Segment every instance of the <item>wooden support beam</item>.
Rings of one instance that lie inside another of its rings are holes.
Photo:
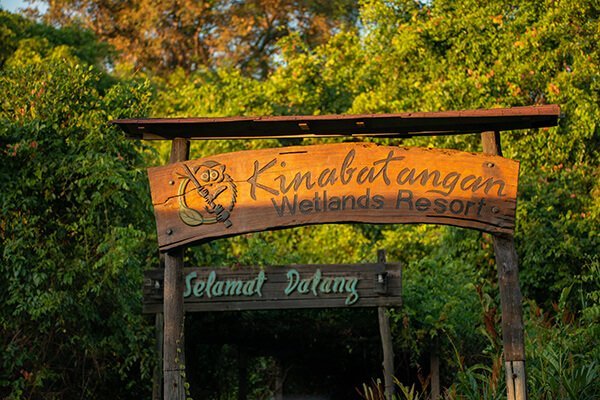
[[[183,326],[184,322],[183,301],[183,249],[174,249],[165,254],[164,304],[164,338],[163,361],[164,387],[164,400],[185,400],[184,375],[185,368],[184,345],[184,331]]]
[[[508,400],[527,400],[527,394],[525,359],[524,330],[522,314],[522,297],[519,285],[518,274],[518,259],[515,248],[513,235],[499,234],[493,234],[493,242],[497,267],[502,313],[502,330],[505,362]],[[484,153],[502,156],[499,132],[483,132],[482,137],[482,144]]]
[[[496,132],[483,132],[481,135],[483,153],[495,155],[499,156],[503,156],[501,147],[500,136],[500,132],[494,131]]]
[[[153,372],[153,381],[152,400],[163,400],[163,355],[164,333],[164,325],[163,304],[161,301],[160,311],[155,314],[155,331],[157,363]],[[164,275],[165,259],[165,252],[159,252],[159,268],[162,269]],[[163,282],[160,282],[160,287],[158,288],[162,294],[163,286]]]
[[[501,131],[556,126],[560,113],[559,105],[544,105],[498,109],[431,112],[410,112],[395,114],[327,115],[312,115],[210,118],[192,118],[124,119],[111,121],[123,129],[130,138],[149,140],[168,140],[178,137],[182,137],[195,140],[234,139],[341,137],[353,136],[364,137],[374,136],[383,137],[402,137],[477,133],[493,130]]]
[[[378,307],[378,315],[380,334],[382,342],[383,356],[383,366],[385,390],[385,397],[387,400],[391,400],[394,393],[394,361],[393,344],[388,311],[386,307]],[[385,250],[378,250],[378,263],[385,264],[386,262],[386,254]]]
[[[158,361],[153,373],[153,383],[152,400],[162,400],[163,390],[163,376],[162,371],[164,328],[164,323],[163,312],[155,314],[155,329],[156,347],[157,357]]]
[[[189,160],[190,144],[189,139],[179,138],[174,138],[172,141],[172,145],[170,155],[169,163],[175,163]]]
[[[185,400],[185,362],[184,339],[184,318],[183,295],[184,286],[183,263],[184,247],[179,247],[165,253],[164,298],[164,337],[163,358],[164,400]],[[170,163],[185,161],[189,158],[189,140],[180,138],[175,138],[172,143]]]

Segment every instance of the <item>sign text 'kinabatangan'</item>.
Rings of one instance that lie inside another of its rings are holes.
[[[150,169],[149,173],[160,247],[166,249],[195,241],[269,229],[310,224],[344,222],[389,223],[439,223],[477,229],[489,232],[511,233],[514,229],[518,172],[518,163],[498,156],[434,149],[387,147],[370,144],[338,144],[261,150],[232,153]]]

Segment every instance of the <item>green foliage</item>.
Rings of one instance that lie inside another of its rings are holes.
[[[534,360],[539,363],[536,368],[532,368],[532,372],[529,376],[532,394],[532,398],[547,399],[561,398],[562,399],[595,399],[600,389],[597,382],[600,377],[600,369],[598,365],[595,361],[591,361],[578,354],[566,354],[551,347],[546,347]]]
[[[557,128],[517,131],[503,134],[504,155],[522,161],[516,235],[524,294],[548,308],[585,268],[590,256],[600,252],[598,232],[600,203],[599,134],[600,107],[598,85],[598,14],[592,2],[514,2],[436,1],[423,3],[410,0],[384,1],[361,1],[361,29],[346,28],[319,47],[310,47],[294,34],[282,40],[280,65],[263,81],[248,80],[234,70],[174,75],[159,84],[159,99],[153,112],[156,116],[319,114],[454,110],[559,103],[565,115]],[[410,354],[413,365],[417,366],[434,339],[439,338],[443,362],[451,377],[454,372],[464,394],[472,387],[472,396],[499,396],[496,391],[478,387],[490,369],[484,365],[500,360],[499,308],[493,254],[489,237],[441,226],[350,226],[340,235],[331,234],[341,228],[310,227],[230,239],[193,251],[196,261],[234,263],[240,259],[260,264],[373,259],[375,248],[386,248],[389,259],[405,261],[405,306],[393,314],[397,346]],[[381,141],[387,144],[447,147],[480,152],[478,135],[461,136]],[[197,145],[197,156],[261,146],[253,143],[218,143]],[[449,340],[455,341],[462,361],[457,360]],[[575,303],[574,309],[586,308],[586,316],[596,312]],[[594,341],[585,335],[587,346]],[[215,257],[214,252],[227,256]]]
[[[111,61],[114,54],[110,46],[105,43],[98,42],[92,32],[76,25],[57,28],[45,24],[37,23],[17,14],[10,13],[0,9],[0,68],[19,47],[28,45],[32,42],[38,42],[37,46],[42,46],[47,49],[59,46],[68,46],[77,58],[86,64],[102,67],[102,65]]]
[[[500,400],[506,397],[504,381],[498,382],[497,378],[498,374],[494,374],[494,370],[486,365],[476,364],[458,372],[454,385],[449,388],[445,397],[450,400],[458,399],[463,400]]]
[[[490,357],[491,367],[486,364],[479,363],[468,366],[452,342],[455,359],[458,369],[454,383],[444,392],[444,398],[450,400],[475,400],[479,399],[490,400],[500,400],[506,396],[506,392],[504,376],[502,364],[502,357],[497,353]]]
[[[574,274],[578,274],[588,255],[600,252],[600,244],[597,227],[600,222],[599,186],[600,110],[599,93],[598,14],[591,2],[554,1],[545,6],[533,1],[480,3],[474,2],[435,1],[430,3],[399,1],[364,1],[361,7],[361,29],[344,29],[321,46],[310,48],[297,36],[292,35],[279,42],[282,50],[279,68],[262,81],[250,80],[234,70],[204,71],[188,75],[178,72],[158,84],[159,99],[152,113],[163,116],[265,115],[421,111],[530,105],[552,102],[560,104],[565,115],[557,128],[517,131],[502,136],[505,156],[522,161],[516,237],[521,263],[523,292],[541,302],[557,298]],[[476,151],[480,148],[477,135],[385,141],[394,144],[447,147]],[[382,236],[401,237],[412,246],[437,234],[435,229],[415,238],[414,228],[361,228],[370,240],[380,240]],[[274,143],[218,143],[197,145],[197,154],[209,155],[218,152],[270,146]],[[416,258],[412,248],[403,250],[402,258]]]
[[[409,387],[401,383],[398,379],[394,378],[394,387],[395,393],[390,397],[386,397],[384,386],[380,379],[375,380],[369,385],[363,383],[362,390],[357,390],[360,397],[366,400],[425,400],[427,397],[416,390],[415,385]]]
[[[442,240],[431,247],[432,254],[406,266],[403,272],[403,284],[404,306],[393,317],[397,331],[395,336],[403,339],[401,345],[407,346],[414,362],[417,362],[421,352],[428,349],[432,340],[442,333],[454,339],[461,338],[460,343],[470,347],[469,352],[481,347],[482,337],[472,328],[481,324],[481,318],[476,287],[478,281],[475,269],[470,265],[458,260],[446,251]]]
[[[147,379],[153,358],[148,327],[140,313],[142,270],[153,261],[150,208],[145,178],[138,168],[144,163],[144,149],[140,144],[124,140],[122,133],[107,123],[112,118],[144,115],[148,88],[133,82],[122,82],[99,94],[100,77],[67,46],[52,47],[46,39],[20,40],[0,72],[0,90],[3,94],[0,107],[0,205],[2,218],[0,222],[0,348],[0,397],[7,398],[131,398],[146,393]],[[117,395],[111,388],[115,385],[123,388]]]
[[[553,311],[545,313],[532,301],[529,305],[529,312],[525,317],[527,323],[526,332],[527,336],[526,341],[527,373],[529,397],[534,400],[567,399],[594,399],[600,391],[599,379],[600,375],[600,368],[598,364],[598,334],[597,322],[586,321],[576,322],[572,313],[566,306],[566,299],[570,293],[568,289],[563,292],[563,301],[555,306]],[[501,358],[492,361],[492,367],[482,364],[478,364],[466,367],[460,362],[456,382],[446,391],[446,399],[501,399],[505,397],[504,376],[501,370]],[[456,356],[460,359],[458,352]]]
[[[560,301],[549,312],[545,312],[533,302],[529,302],[525,315],[526,327],[526,363],[529,394],[528,398],[535,400],[566,399],[595,399],[600,391],[600,376],[598,336],[598,315],[589,320],[586,316],[593,315],[598,306],[598,299],[596,295],[600,286],[600,277],[598,273],[598,262],[595,258],[585,269],[589,271],[581,281],[591,284],[574,292],[575,285],[563,290]],[[463,354],[455,344],[456,340],[451,340],[457,372],[454,381],[445,391],[443,398],[449,400],[503,399],[506,395],[503,361],[499,353],[489,353],[485,361],[469,365]],[[371,386],[363,385],[362,396],[367,399],[383,399],[383,388],[380,381],[376,381]],[[569,306],[573,299],[584,300],[581,315],[577,316]],[[399,384],[401,399],[419,395],[413,387],[409,389]]]
[[[528,339],[527,355],[529,362],[529,378],[532,383],[532,394],[534,398],[545,399],[561,398],[568,399],[595,399],[600,391],[600,348],[599,344],[600,330],[599,326],[600,318],[597,312],[600,302],[597,295],[600,288],[599,262],[597,257],[588,262],[584,269],[585,273],[578,279],[579,283],[563,289],[559,302],[554,303],[551,311],[545,312],[531,301],[529,308],[531,317],[526,328]]]
[[[0,397],[115,397],[110,385],[122,387],[117,397],[145,397],[152,363],[149,328],[140,315],[140,290],[142,269],[156,263],[154,227],[142,166],[165,163],[169,146],[157,144],[158,154],[138,143],[128,142],[107,121],[120,117],[168,117],[433,111],[559,103],[565,115],[556,128],[503,133],[503,155],[521,162],[516,238],[523,291],[530,303],[526,316],[528,364],[533,399],[588,398],[598,393],[599,321],[600,132],[598,7],[594,1],[463,1],[363,0],[358,27],[340,25],[336,34],[318,46],[293,33],[280,40],[272,71],[259,81],[231,66],[227,68],[176,70],[152,80],[152,86],[139,82],[139,72],[120,66],[112,75],[105,71],[114,53],[80,27],[54,28],[0,10],[0,188],[0,254],[1,258],[0,315]],[[404,261],[404,307],[392,313],[396,346],[415,369],[419,367],[433,344],[438,343],[447,398],[497,398],[503,394],[497,287],[490,237],[455,228],[418,225],[408,226],[326,225],[246,235],[201,245],[187,252],[188,261],[197,265],[316,263],[373,261],[377,248],[386,248],[389,261]],[[192,146],[192,158],[225,152],[288,145],[289,141],[203,141]],[[389,145],[450,147],[470,151],[480,151],[478,135],[377,141]],[[323,312],[321,318],[342,325],[347,321],[333,313]],[[404,397],[415,396],[415,388],[404,391]],[[227,369],[231,362],[224,359],[218,368]],[[269,367],[256,367],[257,375]]]

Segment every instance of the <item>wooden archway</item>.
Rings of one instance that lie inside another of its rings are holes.
[[[515,219],[518,172],[518,163],[502,158],[500,131],[556,126],[560,112],[558,105],[426,113],[240,118],[140,119],[114,121],[133,139],[172,140],[170,165],[149,170],[160,247],[165,260],[164,283],[164,338],[163,353],[164,399],[184,399],[182,368],[185,364],[183,353],[178,351],[178,342],[183,339],[183,248],[194,243],[249,232],[309,224],[339,222],[394,223],[440,223],[476,229],[493,234],[502,310],[502,327],[508,400],[523,400],[527,398],[522,300],[518,279],[518,262],[513,236]],[[190,140],[328,137],[407,137],[423,135],[448,135],[481,133],[483,153],[475,154],[445,150],[405,149],[356,144],[287,148],[228,154],[188,162]],[[329,203],[323,198],[326,190],[330,197],[354,196],[345,209],[343,198]],[[357,206],[359,196],[364,196],[361,205]],[[333,203],[336,209],[323,210]],[[382,192],[370,192],[374,186]]]

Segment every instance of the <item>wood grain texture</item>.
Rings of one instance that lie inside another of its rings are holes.
[[[519,265],[513,236],[497,233],[492,236],[497,267],[502,313],[502,326],[505,361],[525,361],[524,336],[524,327],[522,317],[522,297],[519,282]],[[489,154],[502,155],[499,132],[484,132],[482,136],[482,143],[484,152]]]
[[[505,364],[506,379],[507,385],[507,400],[527,400],[527,393],[526,376],[525,361],[506,361]]]
[[[513,233],[514,227],[519,163],[497,156],[435,149],[388,147],[365,143],[343,144],[291,147],[231,153],[149,169],[148,173],[157,224],[159,248],[165,250],[186,244],[245,233],[311,224],[346,222],[379,223],[436,223],[476,229],[493,233]]]
[[[393,343],[388,312],[385,307],[378,307],[378,317],[381,341],[382,342],[383,360],[382,364],[383,368],[385,395],[386,400],[392,400],[395,391],[394,386],[394,360]]]
[[[502,314],[502,330],[505,361],[525,361],[524,333],[524,328],[522,316],[522,297],[519,285],[518,272],[518,261],[516,251],[514,245],[514,238],[500,235],[496,235],[493,239],[496,260],[498,271],[498,275]]]
[[[255,278],[262,270],[266,278],[259,293],[248,296],[238,295],[208,297],[205,290],[200,296],[188,295],[184,300],[185,312],[225,311],[314,308],[328,308],[343,307],[347,308],[385,306],[399,306],[402,302],[401,264],[341,264],[339,265],[294,265],[282,267],[242,267],[233,269],[227,268],[184,268],[184,277],[196,272],[193,279],[189,279],[191,289],[200,280],[206,282],[211,271],[215,271],[216,281],[225,282],[238,280],[244,283]],[[311,289],[306,293],[300,293],[299,288],[288,294],[284,293],[289,284],[288,271],[293,270],[298,272],[300,279],[310,279],[314,277],[317,270],[321,271],[320,281],[345,277],[347,283],[350,278],[357,278],[356,291],[358,296],[357,301],[347,304],[352,292],[343,290],[326,293],[316,289],[316,293]],[[148,313],[160,312],[163,300],[163,272],[160,268],[145,272],[143,292],[143,312]],[[383,273],[386,279],[385,285],[377,284],[378,275]]]
[[[155,315],[155,334],[156,346],[157,362],[154,368],[152,382],[153,383],[152,390],[152,400],[162,400],[163,396],[163,375],[162,371],[163,365],[163,350],[164,328],[164,320],[162,310]]]
[[[184,335],[184,317],[183,302],[180,295],[182,290],[183,256],[184,248],[180,247],[169,251],[164,254],[164,304],[159,311],[164,311],[163,374],[164,380],[163,391],[165,400],[185,400],[184,374],[185,368]],[[172,143],[170,159],[171,163],[188,160],[190,144],[188,140],[180,138],[175,138]]]
[[[493,242],[497,267],[502,313],[502,330],[508,400],[527,400],[527,384],[525,366],[524,328],[522,314],[522,297],[519,284],[519,276],[518,259],[513,236],[496,232],[493,236]],[[483,132],[482,137],[482,144],[484,153],[496,155],[502,155],[500,136],[499,132]]]
[[[391,332],[389,313],[386,307],[380,306],[378,308],[378,318],[379,328],[382,346],[383,358],[382,367],[383,365],[384,385],[384,392],[386,400],[392,400],[395,392],[394,378],[395,374],[394,363],[393,340]],[[387,261],[386,251],[380,248],[377,253],[378,263],[384,263]]]
[[[129,138],[149,140],[163,140],[181,137],[198,140],[223,139],[238,139],[324,137],[349,136],[408,137],[418,135],[449,135],[484,132],[490,130],[501,131],[556,126],[560,113],[559,105],[543,105],[519,107],[433,112],[411,112],[392,114],[271,116],[253,117],[126,119],[111,121],[123,129]]]

